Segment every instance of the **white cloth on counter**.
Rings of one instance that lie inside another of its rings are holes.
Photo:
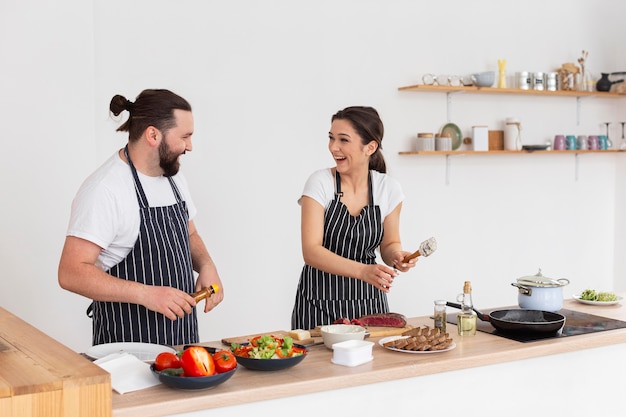
[[[112,353],[93,362],[111,374],[111,382],[113,390],[120,394],[143,389],[160,384],[160,381],[153,375],[149,364],[142,361],[132,354],[125,352]]]

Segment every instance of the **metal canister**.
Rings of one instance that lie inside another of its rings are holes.
[[[518,88],[519,88],[523,90],[529,90],[531,85],[531,80],[530,73],[527,71],[523,71],[518,73],[517,72],[518,84]]]
[[[536,90],[544,90],[544,73],[542,72],[534,72],[532,75],[532,81],[533,89]]]
[[[551,72],[546,74],[546,89],[549,91],[555,91],[558,89],[557,78],[557,73],[555,72]]]

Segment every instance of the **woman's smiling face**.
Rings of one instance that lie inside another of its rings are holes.
[[[355,169],[368,169],[369,157],[373,152],[371,148],[376,149],[376,145],[374,141],[367,145],[363,145],[361,136],[356,131],[349,120],[337,119],[332,122],[329,134],[329,149],[336,163],[337,169],[340,173]]]

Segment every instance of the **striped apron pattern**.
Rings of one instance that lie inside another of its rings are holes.
[[[150,207],[134,166],[125,147],[125,154],[134,178],[136,193],[140,208],[140,228],[138,238],[133,248],[126,258],[107,272],[121,279],[157,286],[168,286],[177,288],[191,294],[195,289],[189,238],[187,208],[173,180],[168,178],[177,202],[171,206],[157,207]],[[152,343],[172,346],[199,342],[196,309],[190,314],[172,321],[161,314],[150,310],[141,305],[117,302],[105,302],[93,301],[93,345],[116,342],[137,342]]]
[[[331,274],[304,264],[297,289],[291,324],[292,329],[312,329],[319,325],[329,324],[339,318],[357,318],[366,314],[385,313],[389,311],[386,293],[359,279]],[[377,263],[375,251],[381,243],[383,235],[383,222],[379,207],[374,205],[372,188],[371,173],[368,178],[369,188],[369,205],[364,208],[358,216],[352,216],[345,205],[339,200],[342,196],[340,174],[335,172],[335,198],[325,211],[323,246],[329,250],[343,257],[367,264]]]

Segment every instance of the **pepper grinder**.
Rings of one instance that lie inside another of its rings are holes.
[[[219,291],[219,285],[215,284],[211,284],[209,287],[205,287],[199,291],[192,294],[189,294],[195,299],[196,303],[197,303],[204,299],[209,297]]]

